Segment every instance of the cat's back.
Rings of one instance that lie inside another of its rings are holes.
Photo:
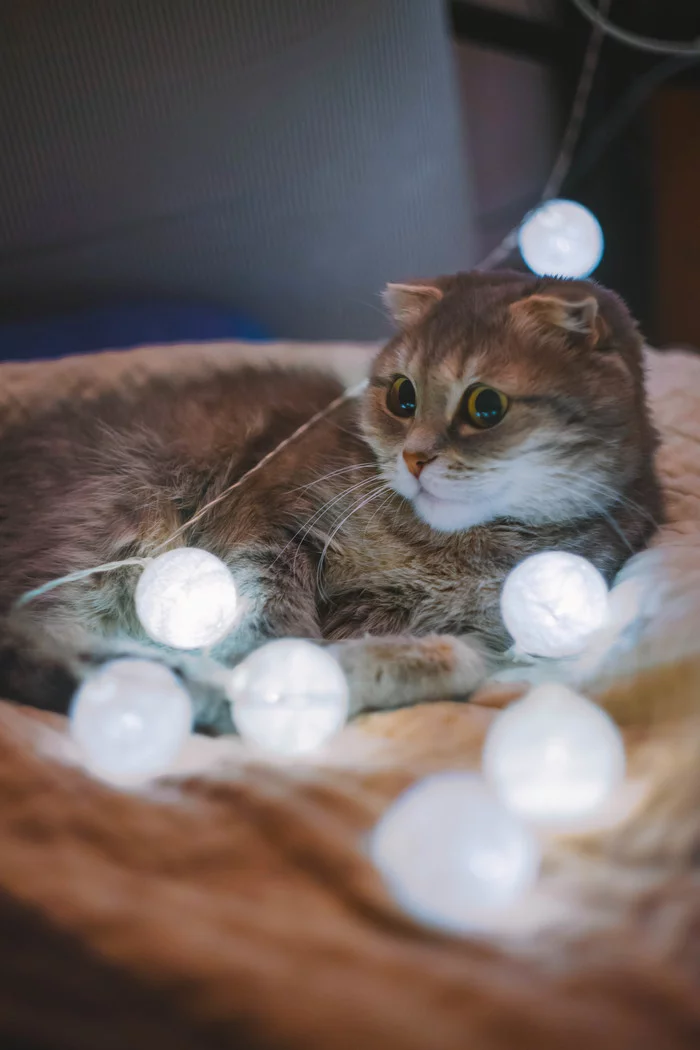
[[[146,374],[121,372],[113,383],[99,387],[87,380],[52,389],[51,372],[43,379],[40,365],[32,377],[41,394],[40,398],[30,386],[26,398],[18,398],[10,385],[5,397],[0,391],[0,470],[4,470],[20,453],[55,460],[69,445],[75,453],[83,446],[108,445],[112,437],[121,439],[121,445],[133,444],[140,434],[148,434],[155,445],[158,439],[195,457],[240,434],[248,436],[277,422],[281,431],[291,423],[296,425],[334,398],[342,390],[337,378],[317,370],[266,366],[236,365],[234,360],[227,366],[203,369],[201,375],[161,372]]]
[[[43,389],[41,398],[7,399],[0,413],[0,575],[7,591],[23,590],[36,578],[68,571],[63,563],[76,568],[103,560],[116,543],[126,547],[138,530],[147,508],[192,506],[205,488],[224,475],[230,480],[249,467],[339,393],[342,386],[333,376],[314,370],[273,367],[238,366],[234,363],[203,369],[201,375],[162,372],[144,376],[125,371],[103,389],[88,382],[54,392]]]

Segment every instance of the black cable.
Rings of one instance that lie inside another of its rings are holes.
[[[594,26],[591,31],[583,61],[574,99],[560,149],[553,168],[540,197],[540,204],[556,197],[570,169],[586,114],[596,71],[598,67],[604,34],[600,27]],[[487,270],[495,268],[502,264],[516,248],[521,224],[519,222],[486,257],[479,265],[479,269]],[[601,0],[601,9],[607,14],[612,0]]]
[[[583,142],[565,180],[565,188],[568,193],[596,166],[605,152],[638,110],[662,83],[700,62],[700,56],[679,57],[673,56],[660,62],[634,81],[628,90],[618,98],[604,121],[599,124]],[[533,190],[495,208],[478,214],[477,218],[480,225],[497,225],[513,214],[527,213],[537,204],[541,195]]]
[[[627,46],[639,50],[657,54],[681,56],[700,56],[700,37],[688,42],[664,40],[659,38],[641,35],[625,29],[612,22],[606,15],[593,7],[589,0],[571,0],[581,15],[607,35]]]
[[[605,119],[598,125],[584,141],[583,146],[571,168],[567,181],[567,188],[571,188],[595,166],[611,143],[624,129],[635,113],[662,83],[700,62],[700,54],[681,57],[675,55],[660,62],[634,81],[630,87],[615,103]]]
[[[585,140],[575,159],[573,157],[585,113],[599,54],[600,39],[607,31],[606,5],[601,3],[601,13],[589,8],[597,16],[592,20],[599,33],[592,36],[584,63],[569,124],[559,156],[547,185],[540,198],[541,203],[559,192],[564,182],[569,189],[581,181],[598,162],[611,143],[622,131],[638,109],[660,85],[669,79],[700,62],[700,46],[686,45],[678,52],[670,41],[668,48],[661,52],[668,56],[634,81],[630,87],[616,102],[606,117]],[[481,265],[481,269],[499,265],[517,245],[518,226],[511,231]],[[515,210],[518,202],[510,202],[488,217],[493,220],[497,217],[497,212]],[[527,211],[525,200],[521,198],[521,203]],[[646,40],[654,42],[654,38],[640,38]],[[578,0],[571,0],[578,6]]]

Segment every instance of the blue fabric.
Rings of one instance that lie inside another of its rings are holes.
[[[0,360],[9,361],[47,359],[108,349],[125,349],[143,344],[189,342],[223,339],[237,339],[263,341],[271,337],[263,328],[250,319],[214,307],[157,302],[90,308],[42,319],[0,324]]]

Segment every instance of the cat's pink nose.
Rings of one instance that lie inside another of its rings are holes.
[[[433,461],[436,457],[423,452],[412,452],[404,450],[402,454],[405,462],[409,470],[414,477],[418,478],[424,467],[429,463]]]

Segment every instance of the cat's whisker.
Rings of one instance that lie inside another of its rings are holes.
[[[614,503],[625,505],[645,518],[656,528],[660,528],[659,523],[649,511],[637,502],[598,479],[592,477],[582,472],[577,472],[567,468],[560,474],[563,480],[569,481],[573,478],[581,480],[586,488],[596,488],[601,495],[610,499]]]
[[[623,531],[615,520],[602,505],[591,496],[578,492],[578,496],[583,499],[599,513],[608,523],[613,530],[620,538],[631,554],[635,554],[635,549]]]
[[[336,536],[351,517],[379,497],[387,490],[382,486],[377,490],[362,498],[348,513],[333,530],[327,539],[318,562],[316,574],[316,581],[320,596],[327,601],[327,596],[323,583],[322,573],[326,555]]]
[[[379,480],[376,476],[372,476],[354,484],[344,489],[335,496],[324,503],[314,515],[308,520],[306,524],[311,526],[329,510],[347,496],[361,488],[375,483]],[[303,538],[307,535],[306,531]]]
[[[368,493],[364,493],[355,503],[345,515],[336,519],[327,535],[321,555],[321,561],[326,553],[335,536],[349,518],[364,505],[365,500],[373,498],[380,492],[385,491],[385,486],[381,485],[376,489]]]
[[[350,492],[364,484],[368,484],[372,479],[368,479],[364,482],[344,490],[337,496],[327,501],[308,518],[299,527],[289,540],[281,549],[272,563],[271,568],[275,566],[284,552],[288,550],[301,534],[297,544],[292,565],[292,572],[296,571],[296,564],[299,552],[307,536],[322,517],[324,512],[331,509],[335,504]]]
[[[594,487],[602,495],[611,497],[610,504],[625,502],[625,497],[604,485],[583,474],[564,469],[560,471],[554,471],[549,478],[557,478],[568,483],[578,480],[582,482],[582,486],[578,488],[574,486],[574,493],[577,499],[581,499],[595,510],[610,526],[619,537],[631,554],[635,554],[635,548],[609,510],[588,492],[581,490]],[[630,506],[642,513],[643,509],[630,500]]]
[[[357,483],[343,490],[333,498],[327,501],[318,509],[301,525],[287,543],[277,555],[272,564],[272,568],[293,542],[303,533],[297,545],[293,565],[293,570],[295,569],[298,552],[309,533],[319,519],[338,502],[354,491],[376,481],[376,477],[371,477]]]
[[[335,537],[351,517],[364,507],[387,491],[387,486],[383,484],[374,491],[364,495],[357,502],[333,529],[326,541],[320,556],[317,568],[316,577],[320,593],[325,597],[323,590],[322,580],[321,575],[326,555]]]
[[[368,463],[353,464],[338,469],[322,475],[310,482],[300,486],[290,489],[290,492],[304,491],[322,483],[322,482],[356,470],[362,470],[372,468],[376,468],[376,462],[366,462]]]
[[[656,529],[660,528],[660,524],[651,513],[637,502],[605,485],[598,483],[595,480],[590,483],[597,488],[601,495],[609,496],[613,502],[622,506],[626,506],[631,510],[639,514],[647,520]]]
[[[383,501],[371,516],[366,523],[363,532],[363,537],[366,536],[367,530],[369,526],[391,501],[395,493],[390,489],[385,500]]]
[[[352,438],[357,438],[357,432],[347,427],[342,426],[338,421],[329,420],[329,425],[341,433],[347,434]]]
[[[582,472],[573,471],[569,468],[565,468],[557,473],[562,480],[570,483],[572,479],[582,481],[584,489],[595,488],[601,496],[608,498],[612,505],[616,504],[627,507],[644,518],[657,529],[661,526],[653,515],[644,507],[634,500],[601,481]],[[585,492],[580,494],[585,496]]]
[[[382,317],[386,322],[387,314],[386,307],[376,302],[371,302],[365,299],[357,298],[354,297],[350,299],[350,303],[368,308],[374,311]]]

